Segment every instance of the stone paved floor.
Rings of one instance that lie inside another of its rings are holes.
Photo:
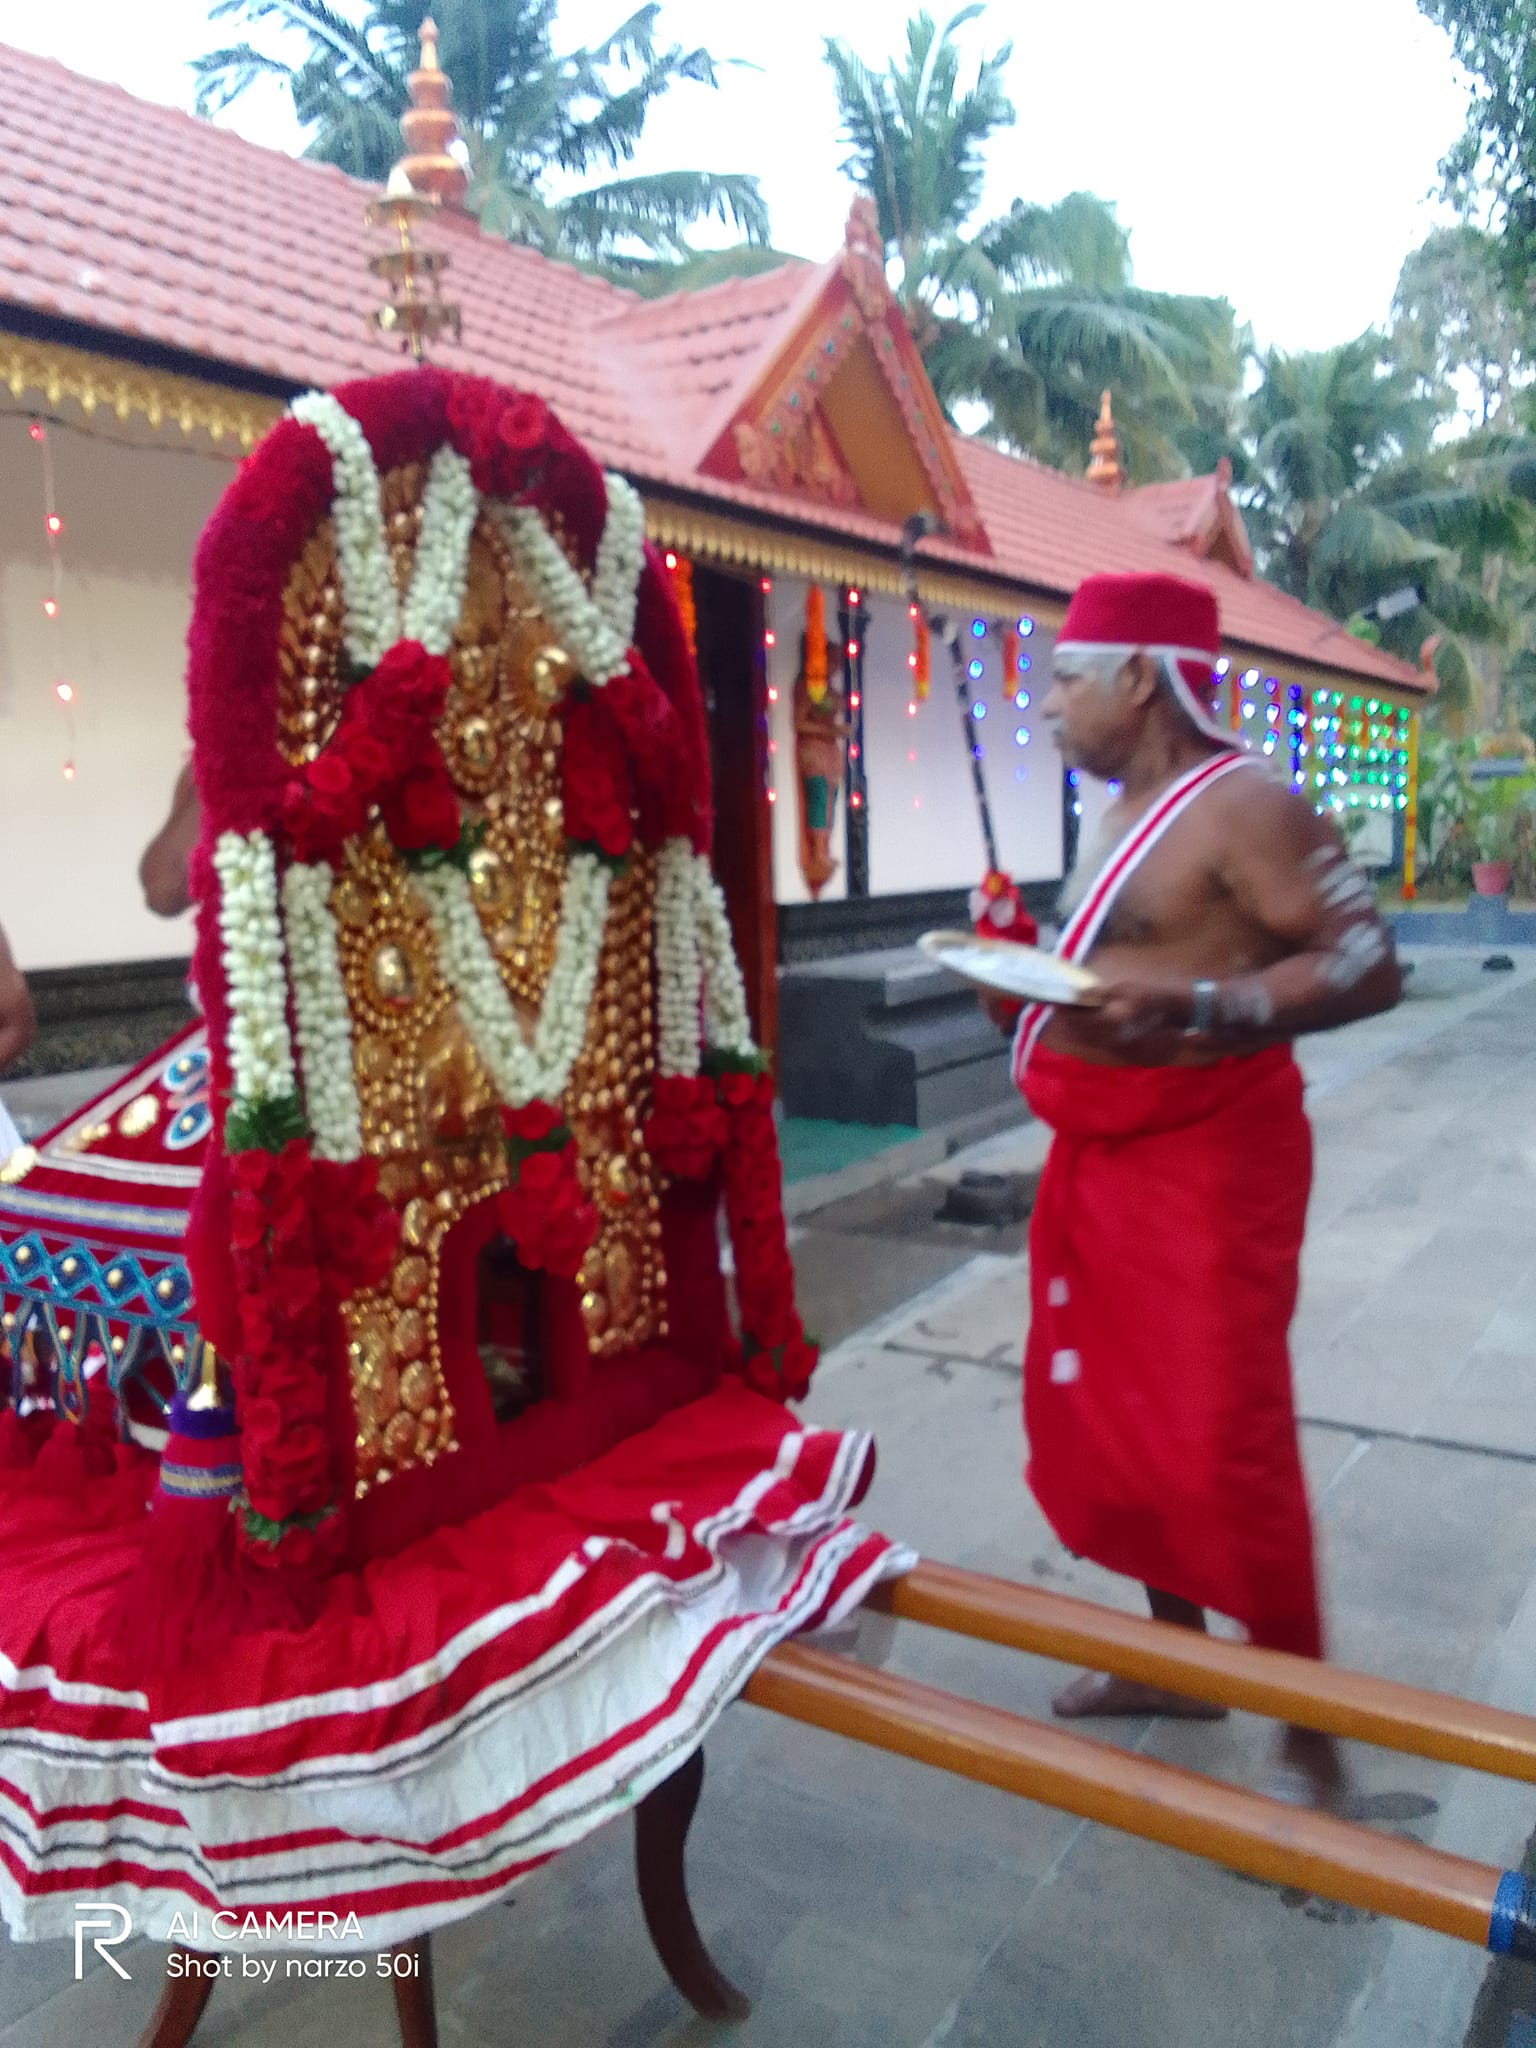
[[[1504,2048],[1519,2015],[1536,2013],[1536,1976],[1440,1938],[1259,1889],[1193,1861],[738,1707],[717,1732],[690,1862],[698,1914],[719,1959],[757,2002],[742,2028],[714,2030],[689,2017],[651,1956],[633,1895],[625,1830],[613,1828],[436,1944],[443,2048],[681,2048],[721,2039],[749,2048],[1431,2048]],[[1305,1049],[1320,1162],[1296,1344],[1298,1387],[1339,1662],[1536,1712],[1536,958],[1498,979],[1472,958],[1425,957],[1401,1012]],[[1063,1555],[1019,1483],[1018,1372],[1025,1285],[1015,1232],[989,1237],[931,1221],[937,1188],[913,1184],[805,1217],[795,1245],[809,1320],[835,1338],[811,1406],[818,1421],[873,1423],[882,1452],[868,1515],[931,1554],[1127,1606],[1132,1589]],[[1354,1758],[1369,1818],[1490,1863],[1519,1863],[1536,1826],[1536,1793],[1364,1750]],[[132,1986],[94,1972],[74,1986],[66,1948],[0,1949],[0,2048],[112,2048],[131,2041],[152,1999],[156,1957],[141,1950]],[[221,1986],[198,2048],[362,2048],[394,2039],[380,1984],[253,1988]],[[891,1668],[1033,1715],[1043,1712],[1058,1669],[920,1630],[894,1631]],[[1241,1715],[1220,1726],[1121,1724],[1098,1735],[1247,1784],[1263,1772],[1269,1731]],[[1023,1170],[1038,1160],[1039,1134],[1024,1129],[954,1163]]]

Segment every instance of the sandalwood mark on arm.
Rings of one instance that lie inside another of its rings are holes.
[[[1390,936],[1377,911],[1370,884],[1349,859],[1334,827],[1289,789],[1244,780],[1240,801],[1229,797],[1218,876],[1236,906],[1285,951],[1285,956],[1264,970],[1221,983],[1216,1008],[1222,1034],[1238,1039],[1277,1038],[1333,1028],[1392,1007],[1401,995],[1401,978]]]

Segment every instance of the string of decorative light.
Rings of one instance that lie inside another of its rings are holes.
[[[40,451],[44,529],[49,561],[48,588],[40,604],[49,626],[50,659],[48,665],[53,677],[52,692],[62,714],[66,737],[66,751],[60,774],[66,782],[76,779],[76,732],[73,708],[77,694],[73,683],[64,672],[62,645],[64,617],[64,567],[61,543],[65,525],[58,508],[57,488],[49,429],[42,416],[33,416],[28,427],[29,438]]]
[[[849,725],[846,768],[847,812],[845,827],[848,893],[856,898],[869,895],[869,847],[868,786],[865,729],[865,645],[871,616],[857,586],[843,589],[839,607],[839,622],[843,645],[843,675]]]
[[[777,634],[772,624],[769,601],[773,590],[772,578],[765,575],[759,579],[762,625],[760,653],[762,668],[763,709],[759,718],[762,746],[764,788],[768,805],[776,805],[777,793],[774,763],[777,752],[777,741],[773,733],[773,711],[779,701],[779,689],[775,680],[773,655],[777,644]]]

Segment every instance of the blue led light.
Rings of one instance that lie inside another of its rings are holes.
[[[979,721],[985,718],[987,711],[986,702],[978,701],[971,705],[971,715],[973,719]]]
[[[1075,788],[1079,786],[1080,779],[1079,772],[1074,769],[1068,770],[1067,780],[1070,787]]]
[[[983,677],[985,670],[984,662],[979,659],[973,659],[968,666],[968,672],[972,680],[979,680]]]
[[[1032,700],[1030,693],[1027,689],[1022,689],[1016,692],[1012,700],[1016,708],[1022,711],[1029,708]]]
[[[1017,658],[1016,666],[1018,673],[1025,674],[1029,672],[1032,666],[1031,655],[1021,651]]]
[[[978,639],[984,638],[987,630],[985,621],[979,618],[973,619],[971,630],[974,637]]]
[[[1020,726],[1015,730],[1014,739],[1016,746],[1021,747],[1028,746],[1031,736],[1028,727]]]
[[[1026,638],[1031,636],[1035,628],[1035,624],[1032,618],[1027,615],[1021,615],[1017,622],[1017,630],[1020,636]]]

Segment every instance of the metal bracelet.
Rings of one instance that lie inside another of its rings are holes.
[[[1217,1017],[1218,984],[1213,980],[1203,979],[1194,981],[1192,993],[1192,1006],[1190,1022],[1187,1028],[1187,1036],[1196,1037],[1208,1035],[1214,1028]]]

